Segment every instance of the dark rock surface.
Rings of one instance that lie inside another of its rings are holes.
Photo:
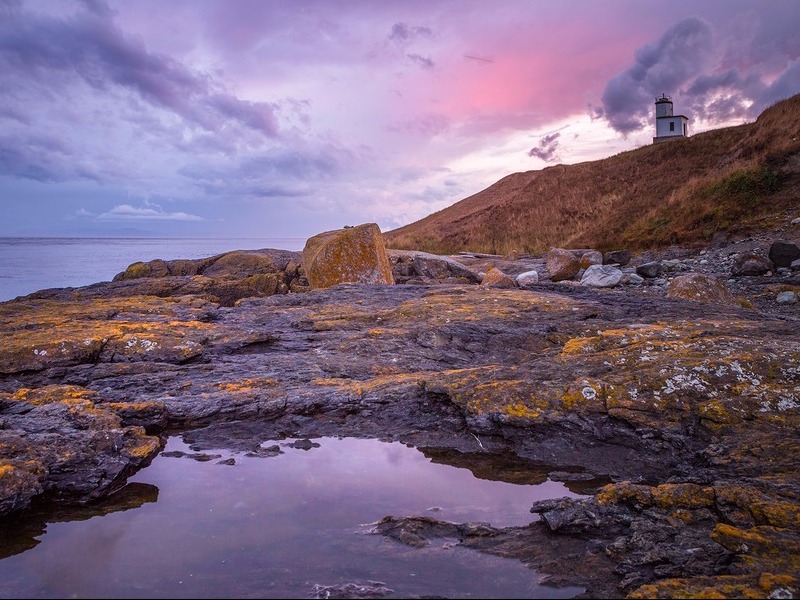
[[[282,450],[259,445],[265,439],[353,436],[397,440],[420,448],[439,461],[462,461],[476,472],[487,468],[479,457],[505,454],[548,467],[525,476],[552,477],[582,486],[591,499],[537,502],[530,527],[496,529],[476,523],[443,523],[427,517],[388,517],[374,531],[417,548],[433,537],[456,537],[465,547],[521,560],[558,583],[584,586],[588,597],[677,597],[714,592],[729,597],[797,594],[800,574],[800,316],[797,306],[774,303],[775,290],[800,287],[794,276],[740,277],[727,283],[737,303],[698,302],[666,296],[668,279],[686,272],[729,273],[733,253],[721,248],[701,255],[682,252],[634,257],[631,265],[670,261],[664,278],[602,290],[546,278],[525,289],[499,289],[462,281],[453,260],[471,274],[494,266],[511,276],[530,270],[545,272],[543,257],[462,256],[434,259],[416,254],[392,261],[393,269],[406,269],[406,285],[345,284],[298,294],[289,291],[302,269],[290,256],[276,272],[285,292],[224,299],[208,291],[205,274],[153,275],[163,270],[156,264],[149,275],[76,289],[49,290],[0,305],[0,514],[17,515],[39,501],[86,505],[108,498],[159,451],[166,432],[181,431],[192,451],[183,458],[217,460],[205,450],[227,448],[270,456]],[[233,286],[253,275],[247,266],[225,281]],[[359,583],[352,590],[319,590],[322,594],[356,593]]]

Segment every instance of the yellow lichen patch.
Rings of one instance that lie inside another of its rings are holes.
[[[786,562],[800,563],[800,537],[786,529],[769,526],[758,526],[747,529],[742,529],[720,522],[711,533],[712,539],[732,552],[748,555],[748,561],[753,562],[764,558],[770,561],[778,561],[775,566]]]
[[[653,324],[635,324],[625,328],[613,328],[596,331],[596,335],[572,338],[565,343],[561,353],[564,357],[579,354],[586,354],[598,352],[605,352],[620,348],[638,345],[644,343],[653,343],[657,342],[666,343],[677,341],[681,336],[680,325],[660,323]]]
[[[712,430],[717,430],[730,425],[741,423],[744,417],[743,412],[734,412],[729,405],[719,400],[711,400],[697,404],[697,412],[701,419],[702,424]]]
[[[505,413],[511,416],[526,419],[530,419],[532,420],[537,418],[543,413],[540,410],[531,408],[520,402],[507,405],[501,410]]]
[[[578,338],[570,338],[564,343],[561,354],[565,356],[579,354],[586,354],[594,352],[596,349],[592,342],[598,339],[594,337],[582,337]]]
[[[79,386],[69,385],[50,385],[37,388],[21,388],[12,395],[13,400],[24,401],[36,405],[44,405],[56,402],[64,402],[72,404],[76,404],[80,401],[95,402],[99,395],[97,391],[84,388]]]
[[[255,377],[253,378],[248,378],[237,381],[221,382],[216,383],[215,387],[223,391],[232,393],[246,391],[250,391],[265,387],[272,387],[278,384],[277,380],[271,378]]]
[[[136,438],[136,443],[126,446],[126,451],[129,456],[141,459],[146,458],[155,454],[160,450],[160,441],[157,437],[151,436],[146,436],[143,429],[139,428],[140,429]]]
[[[772,593],[777,588],[797,587],[799,581],[793,576],[785,574],[762,573],[759,578],[759,586],[766,592]]]
[[[633,503],[640,506],[651,506],[653,503],[653,495],[651,486],[638,484],[634,484],[628,481],[624,481],[605,485],[596,496],[598,503],[606,505],[627,502]]]
[[[570,411],[583,410],[588,410],[596,412],[602,412],[606,410],[609,399],[614,400],[618,395],[614,386],[597,381],[583,380],[565,386],[561,398],[563,408]]]
[[[667,579],[642,586],[629,593],[625,598],[636,599],[666,598],[679,599],[752,599],[775,598],[795,598],[799,583],[794,577],[787,575],[776,575],[765,573],[760,576],[754,575],[728,575],[688,578]]]
[[[781,502],[755,501],[751,506],[751,511],[758,524],[766,524],[782,528],[790,528],[796,530],[800,530],[800,506],[794,503]]]
[[[729,519],[733,519],[736,523],[744,523],[755,524],[755,516],[753,515],[752,506],[757,503],[766,501],[769,498],[763,493],[755,488],[738,485],[720,484],[714,485],[715,501],[719,509],[730,516]]]
[[[494,318],[510,319],[537,312],[557,312],[572,313],[572,308],[581,305],[580,302],[563,297],[530,291],[490,289],[473,286],[466,286],[453,289],[432,290],[420,299],[408,300],[386,314],[386,319],[398,324],[422,320],[434,327],[439,327],[451,322],[468,322]]]
[[[6,463],[4,464],[0,464],[0,478],[9,474],[14,470],[14,466]]]
[[[686,483],[680,483],[678,484],[662,484],[652,489],[652,495],[655,505],[661,508],[669,509],[677,507],[684,508],[695,508],[710,507],[714,505],[715,497],[713,487],[705,487],[694,484]]]
[[[535,419],[539,417],[544,409],[552,408],[552,402],[547,398],[531,392],[530,386],[521,380],[511,379],[507,380],[494,380],[487,383],[458,382],[462,385],[456,384],[450,395],[457,401],[463,402],[469,412],[476,414],[494,412],[514,417]]]
[[[144,296],[104,299],[87,299],[79,301],[35,300],[20,304],[0,303],[0,347],[4,348],[0,356],[0,372],[9,373],[94,361],[109,343],[127,336],[125,341],[135,345],[138,339],[151,350],[158,341],[152,338],[158,334],[168,343],[175,345],[174,353],[197,353],[196,342],[186,341],[186,348],[180,345],[191,336],[203,341],[213,325],[192,319],[191,315],[202,309],[195,307],[182,307],[182,315],[189,313],[186,319],[177,319],[175,313],[179,300]]]

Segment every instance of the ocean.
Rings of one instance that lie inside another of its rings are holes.
[[[302,249],[306,240],[302,238],[27,238],[0,238],[0,301],[6,301],[44,289],[53,288],[76,287],[112,280],[115,275],[125,270],[131,263],[159,258],[166,260],[202,258],[229,251],[270,248],[298,251]]]

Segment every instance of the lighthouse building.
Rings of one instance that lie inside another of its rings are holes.
[[[676,139],[684,138],[688,136],[688,118],[683,115],[673,115],[673,104],[671,98],[663,94],[660,98],[656,98],[655,102],[656,122],[656,135],[653,139],[654,143]]]

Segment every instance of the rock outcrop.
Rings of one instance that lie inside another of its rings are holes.
[[[561,481],[585,475],[584,497],[533,504],[538,520],[517,529],[446,523],[427,518],[386,518],[374,531],[422,550],[425,540],[444,535],[473,550],[517,558],[560,583],[586,587],[586,597],[681,597],[713,592],[724,597],[797,595],[799,575],[800,399],[798,388],[800,321],[796,304],[777,304],[776,295],[800,290],[800,282],[791,276],[726,278],[733,258],[679,255],[659,278],[603,289],[542,279],[525,289],[482,286],[460,280],[451,259],[414,254],[393,262],[412,285],[347,284],[293,293],[246,296],[225,304],[201,282],[222,280],[220,273],[166,274],[158,263],[149,275],[75,289],[51,290],[0,304],[0,516],[22,517],[31,501],[84,502],[106,497],[159,451],[163,433],[179,431],[195,452],[221,447],[257,452],[263,440],[329,436],[388,437],[433,453],[455,452],[463,457],[512,454],[541,466],[548,478]],[[497,263],[511,277],[545,265],[541,257],[473,257],[463,279],[474,278],[475,264]],[[296,256],[275,267],[296,282],[304,265]],[[225,267],[234,283],[266,263],[256,260],[240,268]]]
[[[395,283],[480,283],[481,279],[478,273],[470,269],[453,258],[431,254],[425,252],[387,249]]]
[[[307,240],[304,248],[302,261],[311,289],[321,289],[344,283],[394,284],[394,278],[382,234],[377,224],[370,223],[321,233]]]

